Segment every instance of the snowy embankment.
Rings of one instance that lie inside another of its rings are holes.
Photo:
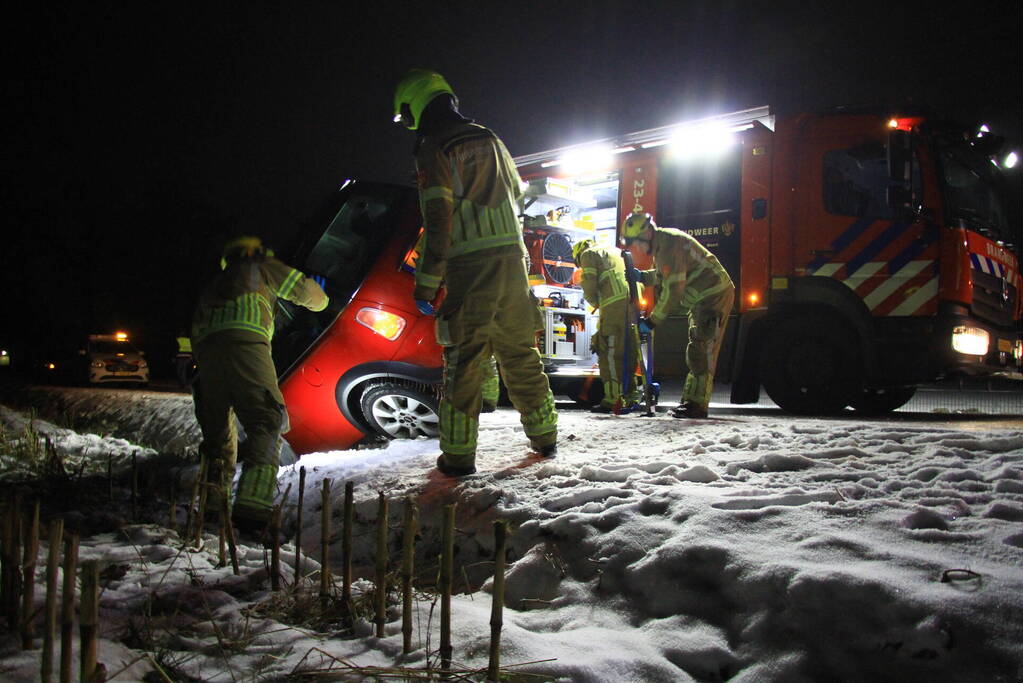
[[[307,472],[303,541],[307,552],[318,552],[320,482],[332,478],[336,513],[341,509],[342,482],[354,481],[356,493],[356,566],[369,578],[377,491],[391,497],[391,527],[398,529],[406,495],[418,502],[422,519],[419,565],[427,575],[435,571],[441,505],[458,502],[457,584],[485,590],[454,598],[453,640],[458,666],[486,667],[489,635],[491,523],[500,518],[512,522],[502,650],[503,665],[534,662],[514,669],[564,681],[1020,680],[1023,676],[1023,441],[1017,423],[934,422],[913,415],[881,422],[799,419],[764,410],[703,422],[592,415],[574,410],[561,411],[561,452],[550,462],[529,455],[514,411],[503,409],[482,419],[477,475],[453,482],[432,471],[437,441],[394,442],[385,449],[314,454],[301,458]],[[109,580],[102,602],[105,640],[99,656],[111,673],[140,655],[137,630],[140,605],[149,604],[162,662],[201,680],[269,678],[328,665],[321,651],[361,666],[423,666],[436,661],[438,617],[428,597],[417,602],[415,652],[402,658],[399,612],[392,610],[386,638],[373,638],[368,623],[357,626],[364,638],[335,639],[247,612],[246,608],[266,598],[262,550],[243,548],[243,577],[215,567],[215,554],[182,552],[175,536],[158,527],[130,527],[125,531],[83,540],[82,556],[124,566],[124,574]],[[8,636],[0,676],[29,681],[36,671],[38,653],[16,653]],[[296,502],[298,467],[285,467],[279,481]],[[151,665],[141,659],[118,680],[138,679]],[[336,521],[331,564],[341,561]],[[393,532],[391,558],[397,558],[401,533]],[[289,582],[294,548],[284,548]],[[224,634],[245,647],[224,648]]]

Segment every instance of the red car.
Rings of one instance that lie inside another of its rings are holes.
[[[413,297],[417,239],[422,230],[415,188],[364,182],[347,182],[334,197],[304,244],[287,261],[322,283],[331,299],[327,310],[316,314],[281,300],[275,324],[273,353],[292,426],[286,438],[296,454],[350,447],[370,433],[395,438],[435,437],[438,432],[437,391],[442,375],[442,349],[435,343],[434,318],[418,313]],[[600,400],[601,390],[594,359],[589,352],[589,334],[595,327],[595,320],[583,307],[580,289],[569,286],[542,288],[564,290],[557,309],[548,309],[548,319],[586,319],[565,337],[563,331],[547,335],[550,347],[568,343],[573,355],[548,354],[544,357],[555,393],[565,393],[585,403]],[[563,260],[553,259],[556,266],[565,267]]]

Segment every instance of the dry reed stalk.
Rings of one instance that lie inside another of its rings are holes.
[[[297,592],[301,587],[301,579],[303,575],[301,558],[302,554],[301,535],[302,537],[302,522],[306,473],[306,467],[302,466],[299,472],[298,506],[296,513],[295,559],[294,575],[295,575],[294,587]]]
[[[55,633],[58,615],[58,580],[60,553],[63,534],[63,519],[59,518],[51,521],[49,529],[49,543],[46,572],[46,594],[42,660],[41,665],[41,682],[47,683],[53,678],[53,659],[55,647]]]
[[[34,616],[35,576],[39,546],[40,501],[36,500],[33,507],[33,514],[29,522],[24,550],[22,568],[23,572],[22,587],[22,599],[20,632],[22,649],[27,650],[34,649],[34,639],[35,631]]]
[[[84,682],[91,681],[96,671],[97,665],[98,641],[99,626],[98,622],[99,602],[99,567],[97,561],[89,561],[82,564],[82,582],[79,625],[80,637],[80,681]]]
[[[376,625],[376,635],[379,639],[384,637],[384,629],[386,621],[387,573],[387,566],[389,558],[387,545],[388,539],[388,501],[384,492],[379,492],[378,499],[376,561],[375,621]]]
[[[500,673],[500,653],[501,635],[503,624],[503,607],[504,601],[507,523],[500,520],[494,522],[495,546],[495,568],[492,598],[492,609],[490,622],[491,630],[490,655],[487,681],[499,681]]]
[[[208,487],[206,480],[209,468],[209,463],[206,456],[202,456],[199,475],[200,477],[199,502],[197,512],[197,519],[195,531],[195,545],[198,546],[202,544],[202,532],[205,520],[205,511]]]
[[[413,599],[412,583],[414,568],[414,548],[416,529],[417,512],[414,499],[409,495],[406,500],[403,529],[403,546],[401,572],[402,580],[402,616],[403,654],[409,654],[412,649],[412,621]]]
[[[342,579],[342,601],[347,609],[352,603],[352,595],[351,591],[352,583],[352,532],[354,520],[354,483],[349,481],[345,485],[343,520],[342,550],[343,556]]]
[[[455,504],[444,505],[442,537],[442,550],[439,580],[441,594],[440,645],[441,667],[445,671],[450,670],[453,650],[451,642],[451,595],[453,579],[453,559],[455,516]]]
[[[61,683],[72,683],[72,654],[75,611],[74,609],[78,554],[79,538],[77,534],[71,534],[65,541],[63,571],[61,614],[61,638],[60,679]]]
[[[329,548],[331,513],[331,503],[330,496],[331,480],[325,478],[322,485],[321,500],[322,504],[321,515],[321,557],[320,590],[319,594],[322,608],[326,609],[329,602],[330,574],[329,561]]]
[[[272,513],[270,526],[271,542],[271,569],[270,573],[272,590],[276,592],[280,590],[281,584],[280,555],[280,539],[281,511],[282,503],[274,506]]]
[[[22,578],[20,562],[23,525],[21,514],[22,500],[21,494],[17,493],[12,497],[5,520],[7,524],[7,537],[4,544],[6,576],[7,580],[4,589],[4,609],[9,627],[12,632],[20,627],[21,585]]]

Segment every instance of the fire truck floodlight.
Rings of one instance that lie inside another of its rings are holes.
[[[674,156],[688,158],[713,156],[721,153],[732,147],[736,141],[736,137],[733,131],[726,126],[716,125],[684,127],[674,132],[669,143],[671,152]]]
[[[989,335],[987,331],[980,328],[965,326],[957,326],[953,328],[952,339],[952,346],[954,351],[968,355],[981,356],[987,355],[989,346]]]
[[[612,164],[614,149],[607,145],[591,145],[569,151],[557,161],[557,165],[561,167],[566,173],[575,174],[606,168]]]
[[[1007,154],[1002,163],[1003,168],[1008,169],[1014,168],[1017,164],[1019,159],[1017,153],[1014,151]]]

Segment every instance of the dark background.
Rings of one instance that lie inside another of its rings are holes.
[[[410,66],[434,67],[446,76],[460,97],[463,112],[498,131],[514,156],[766,103],[779,115],[843,104],[927,104],[966,121],[986,121],[995,132],[1023,141],[1018,45],[1023,27],[1018,2],[960,4],[677,2],[594,0],[588,2],[286,3],[79,3],[12,14],[2,29],[7,119],[0,186],[3,217],[0,337],[35,348],[75,347],[88,332],[132,331],[157,364],[169,354],[174,334],[187,326],[199,285],[215,266],[224,235],[244,228],[284,250],[319,205],[346,177],[411,182],[411,135],[391,125],[393,85]]]

